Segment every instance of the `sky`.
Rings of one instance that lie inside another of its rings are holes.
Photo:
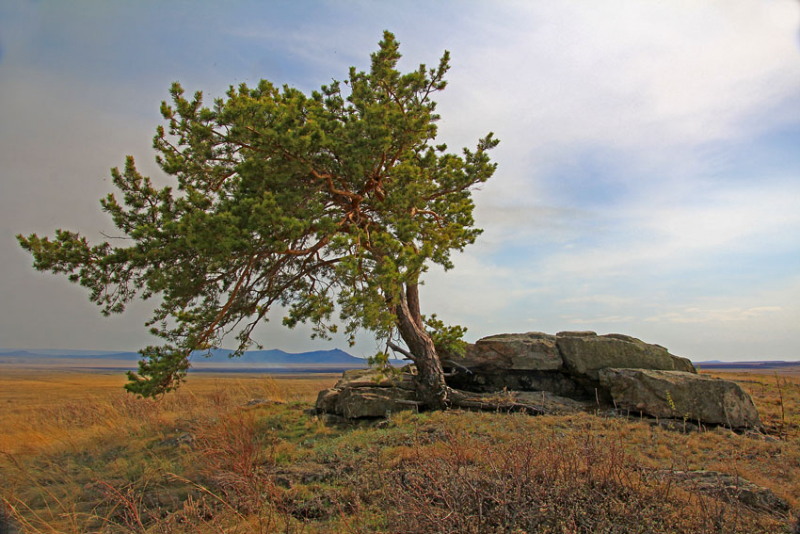
[[[59,276],[33,271],[31,257],[16,243],[15,234],[53,235],[56,227],[78,231],[97,243],[114,230],[98,201],[113,190],[109,170],[133,155],[141,172],[167,184],[155,163],[151,143],[170,84],[179,80],[188,92],[202,90],[208,102],[232,85],[265,79],[309,92],[346,75],[351,65],[364,70],[385,29],[394,32],[401,44],[401,70],[436,64],[445,49],[452,55],[448,89],[438,95],[439,139],[458,151],[492,131],[502,142],[491,154],[499,167],[494,177],[474,193],[477,225],[486,232],[454,260],[454,270],[430,269],[421,292],[423,312],[468,327],[467,341],[502,332],[588,330],[629,334],[694,360],[800,360],[800,4],[796,0],[483,2],[479,1],[155,1],[1,1],[0,12],[0,348],[134,350],[157,342],[144,327],[153,303],[135,303],[123,314],[104,319],[84,289]],[[365,336],[351,349],[342,337],[329,342],[309,339],[308,329],[285,330],[278,309],[256,337],[264,346],[293,352],[339,347],[361,357],[375,353],[376,343]]]

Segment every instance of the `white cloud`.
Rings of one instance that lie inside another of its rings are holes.
[[[590,295],[578,295],[558,300],[558,304],[595,304],[615,308],[640,304],[641,300],[639,298],[627,297],[611,294],[594,294]]]
[[[747,120],[772,108],[771,121],[782,121],[787,113],[797,119],[798,112],[780,108],[782,100],[796,95],[800,80],[800,53],[797,49],[796,34],[800,12],[794,2],[613,2],[591,3],[575,1],[556,4],[531,3],[504,9],[493,4],[485,20],[495,28],[483,31],[483,36],[460,44],[459,55],[469,51],[463,59],[454,58],[453,87],[460,87],[458,97],[447,105],[455,110],[471,109],[456,120],[458,131],[467,131],[477,122],[508,131],[519,146],[535,147],[587,143],[628,147],[686,145],[745,135],[768,125]]]
[[[615,213],[598,215],[610,229],[605,237],[601,240],[573,251],[566,250],[548,257],[546,271],[552,276],[559,276],[565,273],[595,277],[631,275],[646,269],[679,271],[688,268],[695,269],[716,261],[721,253],[756,253],[766,250],[792,249],[799,245],[796,230],[800,225],[800,188],[797,184],[780,181],[776,184],[735,186],[708,194],[705,198],[695,197],[692,203],[672,205],[662,203],[659,198],[644,199]]]
[[[174,34],[153,29],[167,27],[162,9],[110,7],[85,19],[68,9],[28,9],[15,20],[0,21],[5,53],[0,80],[0,128],[4,227],[46,231],[55,226],[98,228],[97,199],[108,191],[107,170],[131,150],[145,166],[159,102],[172,78],[212,93],[230,83],[262,77],[308,89],[346,75],[349,64],[365,69],[384,27],[393,30],[401,42],[405,69],[436,62],[445,47],[453,52],[449,87],[439,98],[441,140],[457,150],[493,129],[502,142],[493,155],[500,165],[497,175],[476,194],[476,221],[487,230],[464,254],[455,256],[456,269],[445,274],[433,267],[423,291],[425,311],[470,327],[469,339],[505,330],[538,329],[552,332],[573,324],[599,330],[606,326],[689,353],[719,355],[715,347],[726,347],[726,356],[764,349],[766,337],[772,352],[787,355],[798,342],[800,284],[786,280],[787,265],[772,279],[770,261],[794,262],[800,249],[800,184],[795,163],[777,160],[768,175],[741,176],[742,155],[765,133],[800,124],[800,57],[797,34],[800,11],[793,0],[566,1],[562,2],[461,2],[381,4],[373,2],[286,3],[281,9],[251,5],[222,9],[203,3]],[[15,310],[3,333],[7,340],[27,328],[27,340],[53,330],[53,343],[71,325],[64,318],[77,287],[58,293],[30,272],[28,259],[8,235],[2,242],[6,277],[0,290],[7,302],[27,301],[25,314]],[[131,328],[75,327],[74,344],[95,336],[105,348]],[[268,344],[302,350],[304,333],[285,335],[271,326],[265,329]],[[753,269],[727,284],[714,283],[733,256]],[[47,317],[62,328],[38,326],[43,307],[54,298],[64,302]],[[128,13],[141,23],[121,32],[98,23],[125,20]],[[46,35],[64,49],[55,54],[41,42]],[[790,151],[776,144],[779,159]]]
[[[739,307],[720,309],[713,309],[694,307],[689,308],[679,311],[669,312],[646,318],[644,322],[659,323],[665,322],[672,323],[714,323],[743,322],[764,316],[780,313],[785,310],[779,306],[758,306],[744,309]]]
[[[637,320],[632,316],[620,316],[614,315],[604,316],[600,316],[592,318],[581,318],[568,315],[564,315],[560,317],[570,324],[583,325],[592,325],[599,324],[597,325],[622,323],[629,324],[634,322]]]

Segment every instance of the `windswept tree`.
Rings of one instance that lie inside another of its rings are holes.
[[[394,35],[386,31],[367,73],[351,68],[347,80],[324,86],[308,95],[288,86],[278,88],[264,79],[252,88],[242,84],[205,108],[200,91],[188,99],[177,82],[171,88],[172,104],[162,103],[161,112],[167,124],[158,127],[154,142],[157,163],[178,186],[159,188],[138,172],[131,156],[122,171],[112,169],[113,181],[122,198],[110,194],[100,202],[125,239],[93,245],[76,232],[58,229],[53,239],[18,235],[21,246],[33,254],[35,269],[66,274],[71,281],[85,286],[104,314],[119,313],[135,298],[153,298],[159,302],[147,324],[164,345],[143,348],[138,373],[129,373],[128,391],[150,397],[174,389],[184,379],[192,354],[219,346],[226,335],[235,335],[239,355],[252,345],[252,331],[277,305],[287,311],[283,324],[310,323],[318,336],[330,336],[341,324],[351,343],[360,329],[373,333],[387,347],[377,355],[385,359],[389,350],[401,351],[417,365],[420,402],[433,408],[448,404],[448,391],[437,347],[456,346],[463,331],[458,327],[446,327],[433,316],[426,321],[420,310],[419,285],[430,261],[451,269],[451,252],[474,242],[481,230],[474,227],[472,189],[490,178],[496,169],[487,152],[498,143],[490,134],[458,155],[435,143],[438,118],[434,95],[445,88],[450,53],[445,52],[435,69],[423,65],[409,73],[398,72],[399,48]]]

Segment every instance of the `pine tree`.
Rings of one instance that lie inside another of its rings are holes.
[[[157,297],[159,302],[148,325],[164,344],[143,349],[138,373],[129,373],[128,390],[147,397],[173,390],[185,377],[191,354],[220,345],[226,334],[236,335],[239,354],[253,345],[252,332],[276,304],[288,310],[283,324],[310,323],[315,335],[327,337],[341,324],[351,343],[361,328],[371,332],[387,346],[376,359],[387,359],[389,348],[403,353],[417,365],[420,400],[431,408],[446,405],[448,394],[437,346],[457,347],[463,328],[445,326],[433,316],[427,323],[420,311],[419,285],[430,261],[451,269],[451,252],[474,242],[481,231],[474,226],[471,189],[489,179],[496,169],[487,152],[498,143],[490,134],[478,142],[476,150],[452,155],[444,144],[435,144],[438,117],[433,96],[445,88],[450,53],[445,52],[437,67],[398,72],[399,44],[391,33],[386,31],[367,73],[351,68],[347,80],[324,86],[308,95],[288,86],[278,88],[264,79],[252,88],[242,84],[206,108],[200,91],[188,99],[178,82],[171,87],[171,103],[161,103],[165,126],[159,126],[154,141],[159,166],[178,186],[159,188],[138,172],[131,156],[122,170],[112,169],[113,182],[122,196],[108,195],[100,204],[127,239],[92,246],[85,237],[59,228],[53,239],[17,236],[21,246],[33,254],[35,269],[66,274],[70,281],[86,286],[104,314],[121,313],[132,299]]]

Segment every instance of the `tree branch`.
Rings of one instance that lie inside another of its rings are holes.
[[[412,320],[413,320],[419,329],[424,329],[420,308],[419,291],[418,281],[406,283],[406,299]]]
[[[442,360],[443,365],[444,364],[448,364],[464,371],[468,374],[473,374],[473,372],[468,368],[467,367],[457,363],[452,360]]]
[[[404,355],[408,360],[416,361],[416,357],[408,351],[396,344],[390,341],[387,346],[394,351]]]

